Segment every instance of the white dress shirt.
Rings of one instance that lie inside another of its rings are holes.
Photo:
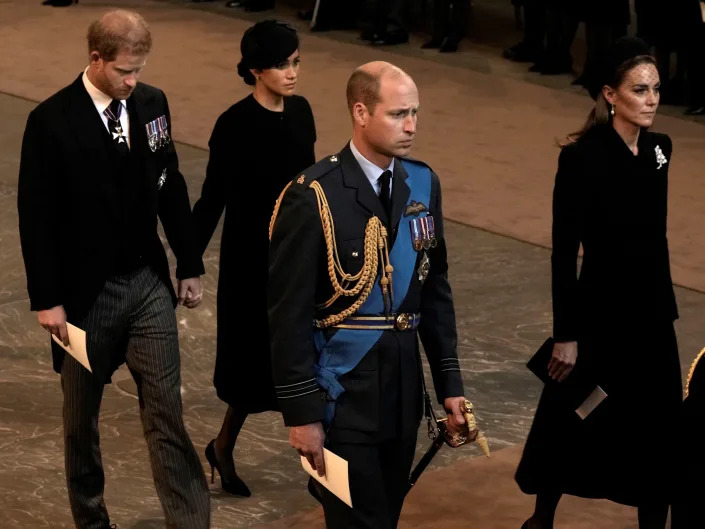
[[[94,86],[88,78],[87,73],[87,67],[82,77],[82,81],[98,112],[107,130],[109,131],[108,124],[108,119],[104,113],[105,109],[109,107],[110,103],[112,102],[112,98],[104,93]],[[126,100],[120,100],[122,107],[119,120],[125,137],[127,142],[128,148],[130,147],[129,122],[129,118],[126,105]]]
[[[379,197],[381,185],[380,179],[385,170],[389,170],[393,173],[395,160],[393,157],[390,164],[386,169],[379,167],[364,157],[355,146],[352,140],[351,140],[349,145],[353,155],[358,162],[364,173],[372,186],[375,192]],[[392,190],[392,180],[390,180],[390,197]]]

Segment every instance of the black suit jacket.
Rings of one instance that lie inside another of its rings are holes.
[[[698,529],[705,526],[705,509],[702,504],[702,498],[705,487],[705,454],[703,450],[703,442],[705,438],[705,360],[701,357],[692,368],[692,373],[689,385],[689,393],[683,403],[680,420],[680,429],[677,433],[680,440],[678,453],[676,461],[676,473],[673,481],[678,484],[676,500],[674,500],[672,529]]]
[[[164,114],[170,127],[170,116],[166,97],[160,89],[139,83],[127,101],[130,123],[131,156],[127,165],[120,163],[108,132],[79,76],[73,83],[37,106],[28,117],[22,147],[18,191],[19,225],[31,310],[44,310],[63,304],[70,322],[81,320],[114,270],[122,248],[116,241],[126,240],[125,219],[129,219],[127,239],[137,245],[145,263],[152,266],[162,278],[176,301],[164,249],[157,232],[157,218],[161,219],[168,241],[177,258],[177,278],[197,277],[204,272],[193,225],[186,185],[178,167],[178,161],[173,142],[153,153],[148,146],[145,125]],[[55,370],[60,371],[64,351],[53,345]],[[160,188],[159,179],[165,169],[166,178]]]
[[[377,216],[388,226],[391,242],[395,241],[399,221],[410,195],[405,171],[399,159],[395,162],[392,198],[394,223],[390,223],[380,201],[348,146],[336,156],[327,158],[305,171],[304,183],[293,182],[283,199],[272,237],[270,251],[269,312],[274,378],[285,423],[292,426],[321,421],[324,416],[324,394],[317,389],[305,391],[316,377],[314,366],[318,357],[313,340],[313,319],[339,312],[350,305],[350,299],[343,298],[324,311],[315,307],[332,295],[332,289],[328,274],[324,240],[316,197],[309,185],[315,178],[322,186],[334,217],[337,248],[343,269],[353,275],[362,268],[365,227],[372,216]],[[350,440],[360,438],[369,439],[416,432],[421,412],[421,392],[417,332],[386,331],[358,366],[339,380],[345,391],[339,398],[331,430]],[[422,283],[415,273],[407,294],[398,311],[421,313],[422,321],[418,331],[431,367],[438,400],[463,394],[462,380],[457,361],[457,339],[453,301],[447,277],[447,264],[439,179],[432,173],[431,199],[428,207],[435,220],[439,245],[429,252],[431,267],[426,281]],[[328,329],[328,337],[335,333],[335,329]],[[415,265],[416,270],[421,257],[419,253]]]

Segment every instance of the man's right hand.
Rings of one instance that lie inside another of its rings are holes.
[[[59,339],[65,346],[69,346],[69,340],[66,322],[66,314],[63,306],[59,305],[50,309],[38,311],[38,320],[41,326]]]
[[[295,426],[290,428],[290,445],[297,450],[300,455],[306,458],[313,469],[317,471],[319,476],[325,476],[325,466],[323,454],[323,447],[325,436],[321,422],[317,422],[301,426]]]

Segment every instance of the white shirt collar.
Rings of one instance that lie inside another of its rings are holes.
[[[380,185],[378,181],[384,171],[389,170],[393,172],[395,160],[393,157],[390,164],[387,168],[381,168],[376,165],[363,156],[355,146],[352,140],[349,143],[351,151],[376,193],[379,193]]]
[[[111,97],[104,93],[92,84],[87,75],[88,67],[84,71],[82,78],[83,83],[97,110],[102,114],[112,101]],[[126,100],[121,100],[121,103],[126,111]]]

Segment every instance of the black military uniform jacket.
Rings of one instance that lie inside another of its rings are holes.
[[[92,304],[108,278],[122,268],[127,257],[154,268],[174,295],[166,255],[157,231],[158,217],[162,223],[168,241],[177,258],[177,278],[197,277],[204,272],[196,238],[185,180],[179,171],[176,152],[172,143],[153,152],[149,148],[145,124],[165,115],[171,131],[170,115],[166,97],[161,90],[139,82],[127,102],[130,126],[130,154],[121,158],[80,76],[73,83],[37,106],[29,115],[23,140],[18,189],[19,225],[31,310],[39,311],[63,304],[69,322],[80,320]],[[60,371],[64,351],[53,344],[55,370]]]
[[[325,395],[317,384],[315,367],[318,357],[314,344],[313,319],[340,312],[352,303],[350,298],[339,299],[332,307],[323,310],[316,307],[333,293],[328,271],[325,242],[315,193],[308,185],[316,179],[323,188],[334,218],[337,249],[344,270],[354,275],[362,267],[365,227],[372,216],[378,216],[388,227],[391,246],[396,237],[410,237],[410,233],[397,233],[399,219],[404,215],[410,191],[405,182],[407,175],[399,159],[394,165],[392,204],[394,223],[390,223],[378,197],[347,145],[338,155],[327,158],[310,168],[294,181],[284,196],[272,235],[270,255],[269,311],[274,380],[285,423],[290,426],[302,425],[323,420]],[[416,332],[384,331],[381,337],[356,368],[338,380],[346,390],[339,398],[330,432],[351,439],[360,437],[364,440],[415,433],[421,414],[421,380]],[[432,174],[431,196],[428,208],[435,221],[438,246],[429,250],[430,272],[424,283],[414,274],[407,294],[398,312],[420,313],[422,318],[418,331],[431,367],[438,400],[463,394],[462,380],[456,353],[457,339],[453,301],[447,277],[447,262],[442,217],[440,184],[436,175]],[[330,337],[336,329],[328,329],[325,334]],[[415,271],[422,258],[418,253]]]

